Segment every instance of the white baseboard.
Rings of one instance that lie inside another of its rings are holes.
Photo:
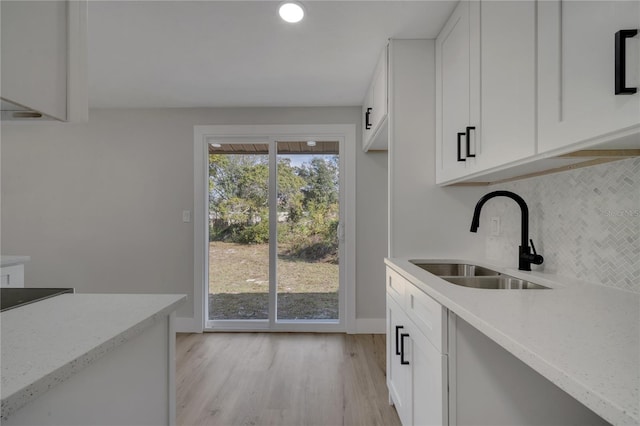
[[[386,322],[385,318],[361,318],[356,320],[356,325],[354,334],[386,334]],[[176,332],[181,333],[202,333],[203,331],[202,326],[194,318],[186,317],[176,317],[175,328]]]
[[[202,326],[194,318],[188,317],[176,317],[175,326],[175,331],[178,333],[202,333]]]
[[[356,318],[356,329],[355,334],[386,334],[386,318]]]

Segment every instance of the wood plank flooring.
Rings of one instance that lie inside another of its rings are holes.
[[[380,425],[399,426],[400,422],[394,408],[388,404],[385,371],[385,335],[367,335],[279,333],[207,333],[203,334],[178,334],[176,355],[177,359],[176,381],[177,385],[177,425],[214,425],[218,426],[257,425],[320,425],[324,426],[355,425],[371,426]]]

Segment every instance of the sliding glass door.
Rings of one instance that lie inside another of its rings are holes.
[[[211,144],[209,151],[209,271],[208,320],[267,320],[269,311],[269,165],[268,144]]]
[[[339,320],[339,242],[338,236],[339,224],[339,155],[337,142],[308,141],[304,144],[283,142],[277,142],[277,196],[278,204],[277,235],[277,318],[283,320]]]
[[[244,141],[209,142],[208,184],[208,290],[206,306],[206,326],[212,329],[279,330],[295,324],[297,330],[316,330],[324,324],[339,324],[342,302],[340,280],[340,216],[340,154],[338,141],[293,140]]]

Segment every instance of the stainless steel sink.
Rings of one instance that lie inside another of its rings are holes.
[[[412,260],[411,263],[435,275],[442,277],[448,276],[465,277],[488,276],[500,276],[499,272],[479,266],[471,264],[443,263],[426,263],[423,261]]]
[[[518,289],[522,290],[531,289],[550,289],[547,287],[527,281],[506,275],[501,275],[499,276],[490,276],[476,277],[462,276],[440,277],[443,279],[451,283],[465,287],[483,289]]]
[[[453,284],[470,288],[487,289],[550,289],[548,287],[506,275],[494,270],[476,265],[470,264],[448,263],[433,263],[416,260],[410,260],[411,263]]]

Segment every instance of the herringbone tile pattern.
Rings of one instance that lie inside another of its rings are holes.
[[[545,256],[544,264],[533,268],[640,293],[640,157],[525,180],[491,186],[490,190],[503,189],[513,191],[524,198],[530,208],[530,234],[539,253]],[[520,212],[516,203],[506,198],[494,198],[486,204],[481,217],[481,227],[490,230],[490,217],[499,216],[501,221],[501,235],[487,237],[487,256],[504,264],[517,266],[517,250],[520,240]]]

